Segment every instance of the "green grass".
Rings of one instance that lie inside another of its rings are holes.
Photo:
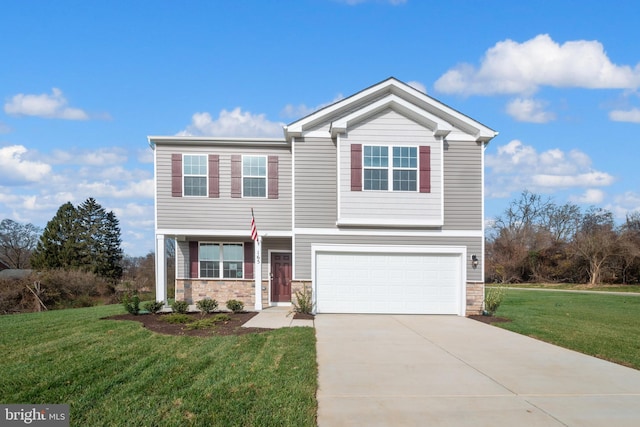
[[[314,332],[312,328],[285,328],[260,334],[203,338],[166,336],[147,331],[137,322],[98,320],[102,317],[125,312],[119,305],[6,316],[0,316],[0,403],[65,403],[71,406],[71,425],[114,426],[315,426],[317,375]]]
[[[494,315],[511,319],[512,322],[496,323],[497,326],[530,336],[567,348],[638,369],[640,369],[640,297],[629,295],[587,294],[582,293],[517,290],[508,289],[500,307]]]
[[[640,293],[640,285],[603,285],[593,286],[586,284],[552,283],[522,283],[518,284],[506,284],[505,287],[528,289],[526,288],[546,289],[573,290],[600,291],[607,292],[625,292]],[[488,285],[489,287],[498,285]]]

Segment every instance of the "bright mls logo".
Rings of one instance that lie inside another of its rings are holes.
[[[0,405],[0,421],[4,421],[0,425],[7,426],[30,425],[44,427],[69,427],[69,405],[58,404],[56,405],[28,405],[12,404],[10,405]]]

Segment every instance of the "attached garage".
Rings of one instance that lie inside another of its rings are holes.
[[[366,246],[338,245],[336,246],[313,246],[313,279],[316,309],[317,313],[370,313],[393,314],[450,314],[465,315],[465,270],[466,248],[462,247]]]

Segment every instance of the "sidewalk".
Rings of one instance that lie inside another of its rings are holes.
[[[291,312],[292,307],[276,306],[264,309],[242,326],[245,327],[251,327],[275,329],[286,327],[314,327],[314,320],[305,320],[293,319],[294,315]]]

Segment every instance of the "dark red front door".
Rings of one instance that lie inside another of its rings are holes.
[[[292,276],[291,253],[271,253],[271,302],[291,302],[291,280]]]

